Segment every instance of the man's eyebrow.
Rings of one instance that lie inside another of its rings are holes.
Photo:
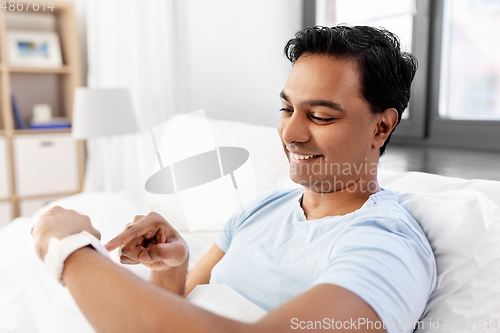
[[[306,101],[302,103],[302,105],[310,107],[315,106],[321,106],[329,108],[337,111],[344,112],[344,110],[341,106],[340,104],[327,100],[309,100],[311,101]]]
[[[282,91],[280,93],[280,98],[281,98],[290,103],[290,101],[287,95]]]
[[[321,106],[329,108],[337,111],[344,112],[344,110],[341,106],[340,104],[327,100],[310,100],[302,103],[300,103],[304,106],[308,107],[317,106]],[[280,93],[280,97],[284,100],[290,103],[290,100],[288,96],[282,91]]]

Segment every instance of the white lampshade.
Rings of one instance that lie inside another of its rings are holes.
[[[129,94],[127,89],[93,89],[80,87],[75,89],[73,108],[72,136],[77,139],[83,139],[101,136],[109,136],[133,133],[138,131],[137,125],[132,106]]]

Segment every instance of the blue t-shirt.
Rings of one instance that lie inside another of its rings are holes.
[[[274,309],[299,294],[318,284],[330,284],[342,287],[356,294],[372,307],[384,323],[392,322],[396,329],[388,332],[403,332],[397,327],[399,323],[415,322],[420,318],[436,282],[435,259],[430,245],[421,228],[413,218],[398,202],[399,196],[397,192],[384,190],[371,195],[361,208],[346,215],[325,217],[317,220],[307,220],[300,204],[304,188],[290,190],[279,190],[257,198],[232,216],[216,240],[216,244],[226,254],[212,270],[210,283],[224,283],[255,304],[267,311]]]

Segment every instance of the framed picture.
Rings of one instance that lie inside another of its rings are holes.
[[[57,67],[62,66],[62,60],[60,43],[58,34],[54,32],[22,31],[8,31],[6,37],[9,64],[17,66],[51,67]]]

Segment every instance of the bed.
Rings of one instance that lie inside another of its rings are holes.
[[[481,180],[467,180],[415,172],[397,173],[380,170],[379,180],[384,188],[400,191],[400,201],[418,221],[429,239],[435,253],[438,270],[438,284],[430,299],[420,325],[415,332],[500,332],[500,234],[500,182]],[[157,211],[171,220],[176,218],[171,208],[175,205],[175,199],[158,195],[146,197],[139,201],[132,193],[86,192],[55,201],[40,210],[31,217],[17,218],[0,231],[0,332],[93,332],[92,328],[83,316],[69,294],[68,290],[55,283],[48,275],[42,262],[36,257],[29,231],[37,216],[50,207],[57,204],[88,215],[100,231],[104,243],[123,230],[125,224],[131,221],[135,215],[144,214],[150,211]],[[257,193],[296,185],[289,181],[286,169],[286,160],[274,128],[246,124],[228,121],[210,120],[212,132],[224,133],[218,141],[219,145],[242,147],[249,151],[255,177],[255,186]],[[194,266],[213,243],[218,232],[189,232],[185,229],[182,233],[190,248],[190,267]],[[235,308],[234,304],[227,306],[227,301],[214,302],[211,310],[221,314]],[[149,273],[148,269],[141,266],[123,266],[147,280]],[[259,317],[246,318],[253,312],[241,310],[240,320]],[[112,259],[119,264],[116,251],[111,253]],[[240,301],[228,296],[235,304]],[[230,317],[239,318],[233,314],[228,313]]]

